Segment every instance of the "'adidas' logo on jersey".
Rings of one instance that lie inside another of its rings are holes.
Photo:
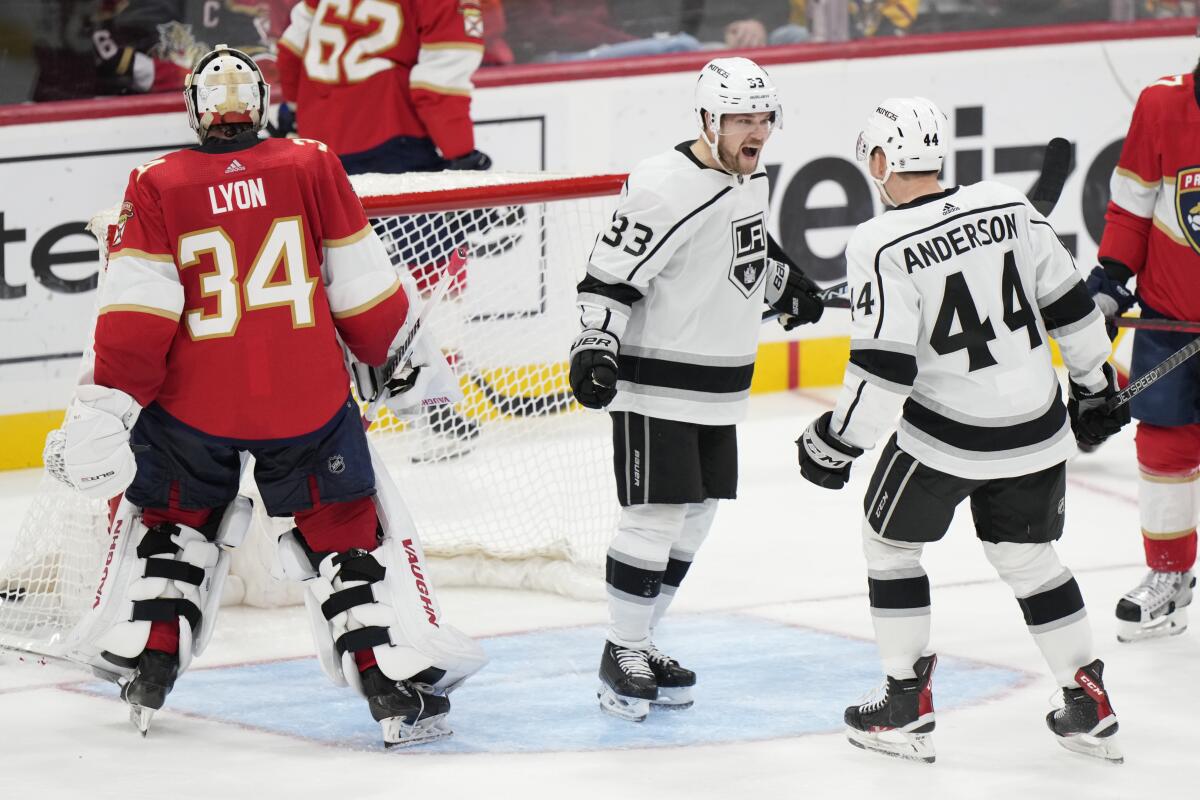
[[[942,211],[942,215],[944,216],[960,211],[961,209],[951,203],[947,202],[944,206]]]
[[[248,169],[235,158],[227,167],[224,174],[228,174],[241,171]]]

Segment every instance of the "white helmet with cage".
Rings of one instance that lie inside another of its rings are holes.
[[[742,57],[714,58],[703,67],[697,82],[695,92],[695,112],[701,126],[714,134],[709,143],[714,157],[719,162],[718,147],[721,119],[725,114],[743,114],[768,112],[772,114],[772,128],[782,128],[782,109],[776,88],[767,72],[754,62]]]
[[[873,178],[887,203],[894,205],[883,186],[894,172],[939,172],[949,149],[948,118],[932,101],[921,97],[889,98],[878,104],[866,121],[858,137],[856,148],[856,160],[867,163],[876,148],[882,149],[887,165],[883,178]]]
[[[270,88],[254,60],[243,52],[220,43],[216,48],[203,56],[185,80],[184,94],[191,126],[203,143],[212,125],[236,123],[248,123],[260,131],[266,124],[270,98]]]

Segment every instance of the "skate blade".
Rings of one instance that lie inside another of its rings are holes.
[[[862,749],[902,759],[925,763],[934,763],[936,755],[931,735],[907,733],[893,731],[870,733],[847,727],[846,732],[849,743]]]
[[[1118,641],[1122,643],[1130,643],[1178,635],[1186,631],[1188,626],[1187,606],[1183,606],[1159,618],[1145,623],[1137,622],[1118,621],[1117,636]]]
[[[1056,735],[1056,740],[1066,750],[1089,757],[1101,759],[1110,763],[1119,764],[1124,763],[1124,756],[1114,736],[1099,738],[1085,734],[1061,737]]]
[[[147,736],[150,726],[152,718],[157,709],[150,708],[137,705],[130,705],[130,721],[138,730],[143,738]]]
[[[383,733],[385,748],[405,748],[427,743],[448,737],[453,733],[448,724],[448,715],[442,714],[419,720],[413,725],[406,723],[404,718],[399,717],[381,720],[380,723]]]
[[[691,707],[694,703],[691,687],[665,687],[659,686],[657,700],[649,701],[652,707],[661,708],[669,710],[682,710]]]
[[[618,695],[605,685],[597,692],[600,708],[607,713],[628,721],[643,722],[649,714],[651,701],[645,699],[635,698]]]

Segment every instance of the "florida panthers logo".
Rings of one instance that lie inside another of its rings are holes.
[[[763,215],[760,213],[732,222],[733,252],[728,279],[748,299],[755,291],[765,270],[766,263],[767,239]]]
[[[1176,183],[1176,207],[1179,225],[1187,241],[1196,253],[1200,253],[1200,167],[1189,167],[1178,172]]]

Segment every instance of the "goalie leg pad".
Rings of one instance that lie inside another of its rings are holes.
[[[440,692],[448,692],[480,668],[487,660],[475,642],[451,627],[441,624],[413,542],[386,540],[375,551],[353,550],[325,557],[319,565],[318,574],[308,582],[310,592],[306,600],[318,653],[324,670],[337,685],[350,685],[361,693],[363,688],[353,653],[362,650],[371,650],[382,673],[393,680],[419,679]]]
[[[251,519],[252,503],[240,496],[227,508],[212,540],[194,528],[176,524],[161,524],[146,528],[136,507],[123,500],[114,519],[110,556],[96,593],[92,611],[76,631],[83,659],[105,670],[132,671],[149,638],[151,622],[180,620],[179,671],[186,669],[194,655],[201,653],[210,639],[229,562],[228,549],[239,544]]]

